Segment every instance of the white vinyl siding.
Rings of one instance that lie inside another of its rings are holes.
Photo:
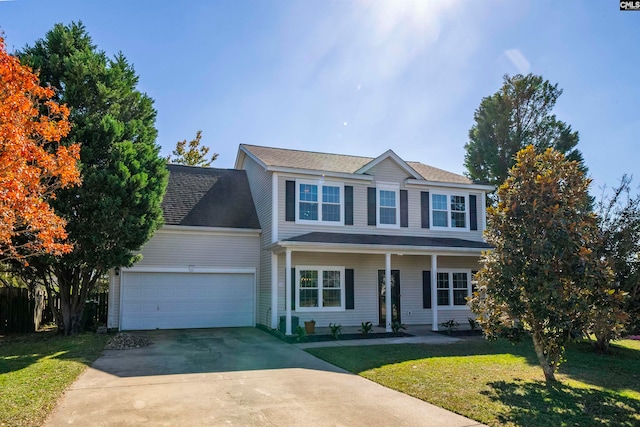
[[[439,228],[435,227],[421,228],[421,207],[420,200],[422,191],[437,192],[442,191],[450,192],[454,190],[449,188],[442,189],[415,187],[405,187],[400,183],[399,190],[407,189],[408,195],[408,213],[409,227],[389,228],[367,226],[367,188],[376,186],[375,182],[346,181],[343,184],[353,186],[353,225],[331,228],[330,232],[338,232],[358,234],[370,234],[416,236],[449,237],[477,241],[484,241],[483,237],[484,215],[481,211],[481,200],[484,196],[480,193],[469,193],[477,195],[478,215],[478,230],[461,233],[459,230],[453,230],[449,228]],[[281,174],[278,179],[279,197],[279,221],[278,226],[279,240],[281,240],[311,232],[327,232],[329,227],[309,222],[303,224],[285,220],[285,188],[287,180],[296,180],[294,176]]]
[[[272,173],[266,171],[253,160],[247,156],[244,161],[243,168],[246,172],[250,188],[262,230],[260,238],[260,248],[264,247],[272,243],[273,239],[272,233],[273,229],[272,225],[274,221],[278,222],[278,218],[272,218]],[[267,324],[271,323],[266,317],[271,305],[271,252],[262,250],[259,254],[259,268],[257,284],[257,306],[256,323]],[[284,221],[284,192],[281,192],[279,201],[283,207],[278,213]]]
[[[405,170],[400,167],[391,159],[385,159],[367,171],[366,173],[375,177],[376,181],[381,182],[394,182],[399,183],[404,182],[405,179],[412,178]]]
[[[442,193],[449,194],[458,192],[468,195],[467,190],[463,192],[453,184],[449,187],[439,187],[405,186],[404,182],[410,176],[391,160],[387,159],[369,170],[366,174],[374,177],[374,181],[365,181],[344,179],[338,182],[353,187],[353,225],[337,227],[329,231],[359,234],[370,234],[416,236],[446,237],[459,238],[476,241],[484,241],[483,237],[484,221],[485,216],[481,209],[484,196],[481,192],[469,192],[477,196],[478,214],[478,231],[470,231],[467,226],[467,231],[461,235],[460,230],[434,227],[428,228],[421,228],[421,192]],[[367,187],[376,187],[378,182],[387,182],[398,183],[400,190],[407,190],[408,202],[408,213],[409,227],[388,228],[367,226]],[[297,175],[289,173],[278,173],[278,202],[279,206],[278,229],[278,241],[310,232],[327,232],[329,227],[311,221],[303,223],[285,220],[286,192],[286,181],[304,181],[319,182],[316,176]],[[267,231],[268,225],[262,222],[259,205],[257,208],[262,228]],[[251,176],[248,172],[249,181],[251,185]],[[250,162],[246,159],[245,164]]]

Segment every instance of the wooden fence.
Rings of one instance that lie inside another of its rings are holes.
[[[43,289],[31,294],[28,289],[18,288],[0,287],[0,334],[33,332],[38,329],[40,325],[50,323],[54,321],[47,299],[46,293]],[[90,302],[86,304],[83,316],[83,325],[90,327],[102,324],[106,324],[108,307],[108,292],[93,293],[89,298]],[[60,308],[60,301],[57,297],[53,302],[55,307]]]
[[[37,314],[42,315],[43,297],[41,293],[30,295],[29,289],[21,288],[16,288],[2,287],[0,290],[0,334],[13,333],[22,333],[33,332],[39,324],[39,320]]]

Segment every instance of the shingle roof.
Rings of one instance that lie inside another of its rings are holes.
[[[485,242],[467,240],[455,238],[444,238],[413,236],[380,235],[362,234],[333,233],[323,232],[313,232],[306,234],[297,236],[284,240],[294,242],[322,243],[345,244],[378,245],[387,246],[413,246],[436,247],[464,248],[481,249],[489,249],[492,247]]]
[[[165,224],[172,225],[236,228],[260,229],[259,223],[245,171],[237,170],[195,167],[172,164],[168,164],[169,180],[166,193],[162,203]]]
[[[297,150],[241,144],[244,148],[258,158],[267,166],[292,168],[297,169],[305,169],[345,173],[354,173],[375,159],[375,158]],[[405,162],[428,181],[466,184],[470,184],[474,182],[466,177],[421,163],[413,162]]]

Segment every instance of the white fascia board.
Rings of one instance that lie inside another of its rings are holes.
[[[237,159],[236,160],[235,169],[239,169],[241,165],[239,164],[240,162],[241,153],[244,153],[245,156],[247,156],[253,160],[259,165],[266,171],[268,168],[266,164],[256,156],[248,150],[241,144],[239,147]]]
[[[157,233],[186,234],[204,234],[202,233],[213,235],[254,235],[259,236],[263,230],[259,229],[233,228],[215,227],[193,226],[169,225],[165,225],[155,232]]]
[[[324,171],[320,170],[302,169],[283,167],[268,166],[266,170],[270,171],[275,172],[297,176],[304,175],[319,176],[336,177],[334,178],[348,179],[360,181],[373,181],[374,177],[369,175],[363,175],[347,173],[337,172]]]
[[[191,265],[189,266],[176,266],[172,267],[160,266],[135,266],[128,268],[121,268],[121,274],[126,272],[149,273],[196,273],[200,274],[213,273],[249,274],[256,274],[257,268],[226,268],[202,267],[195,265]]]
[[[409,186],[432,187],[446,187],[451,188],[470,189],[482,191],[491,191],[496,190],[494,186],[482,184],[469,184],[455,183],[441,182],[431,181],[412,179],[405,180],[405,185]]]
[[[378,245],[356,244],[317,243],[301,242],[281,241],[276,244],[271,245],[271,249],[276,253],[289,249],[302,252],[343,253],[366,254],[382,254],[389,253],[401,255],[438,255],[461,256],[480,256],[483,251],[491,249],[455,247],[432,247],[397,245]]]
[[[239,148],[241,147],[239,147],[236,159],[234,166],[234,169],[238,169],[236,170],[242,169],[246,155],[244,151]]]
[[[354,173],[359,174],[363,174],[383,161],[390,158],[407,173],[412,176],[416,179],[419,179],[420,175],[391,149],[389,149],[384,153],[365,165]]]

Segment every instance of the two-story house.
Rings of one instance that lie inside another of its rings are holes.
[[[492,187],[475,183],[465,177],[417,162],[405,161],[390,150],[375,158],[282,149],[240,144],[234,171],[169,166],[171,180],[164,203],[166,224],[142,250],[143,260],[131,269],[112,274],[112,302],[117,308],[110,310],[110,326],[125,329],[266,325],[275,329],[284,315],[286,334],[292,334],[292,318],[316,321],[319,327],[334,323],[350,326],[368,321],[389,328],[393,320],[407,324],[429,324],[436,330],[440,322],[452,319],[465,322],[471,314],[466,304],[481,251],[488,248],[482,237],[486,219],[485,195]],[[213,179],[214,175],[234,177],[236,190],[219,190],[221,178]],[[240,220],[238,204],[248,205],[250,197],[255,210]],[[189,181],[205,181],[198,192],[189,192]],[[221,211],[226,211],[235,223],[219,222]],[[159,282],[166,298],[158,303]],[[206,211],[209,205],[218,207],[216,213]],[[170,321],[160,321],[169,312]],[[180,299],[172,307],[171,297]],[[200,223],[188,217],[200,217]],[[387,293],[387,277],[391,285]]]

